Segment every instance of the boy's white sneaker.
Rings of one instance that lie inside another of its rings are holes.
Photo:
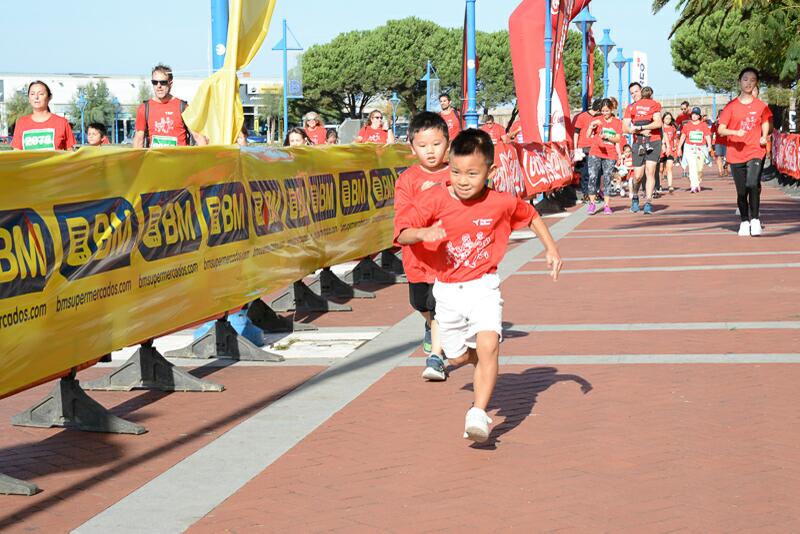
[[[752,219],[750,222],[750,236],[758,236],[762,235],[762,227],[759,219]]]
[[[489,425],[492,421],[488,416],[484,410],[472,406],[466,415],[464,438],[477,442],[483,442],[487,440],[489,436]]]
[[[740,227],[738,233],[739,236],[750,236],[751,226],[749,221],[742,221],[740,225]]]

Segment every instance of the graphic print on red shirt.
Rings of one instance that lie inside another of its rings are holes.
[[[450,113],[446,114],[444,112],[440,112],[440,116],[444,119],[447,125],[449,136],[449,140],[451,141],[461,132],[461,128],[460,119],[457,113],[450,107]]]
[[[436,172],[428,172],[418,164],[404,171],[398,178],[395,185],[395,214],[403,211],[421,195],[427,194],[433,187],[442,187],[449,180],[450,170],[448,166]],[[435,272],[431,266],[435,261],[434,252],[425,248],[421,242],[413,245],[403,246],[402,260],[405,273],[410,283],[433,283],[435,279]],[[435,182],[435,185],[422,189],[426,182]]]
[[[767,105],[759,99],[755,98],[748,104],[743,104],[738,97],[727,104],[720,115],[718,122],[725,125],[728,130],[743,130],[745,133],[744,137],[732,136],[726,136],[727,153],[726,158],[729,163],[744,163],[753,159],[763,159],[766,154],[766,148],[760,145],[762,130],[762,123],[770,120],[772,115]]]
[[[643,121],[652,122],[654,115],[661,111],[661,104],[651,99],[640,99],[639,101],[631,103],[626,109],[624,114],[624,118],[631,119],[632,124],[636,125]],[[651,141],[656,141],[661,139],[661,129],[650,130],[650,137]]]
[[[388,141],[388,130],[380,129],[375,129],[369,126],[365,126],[359,131],[358,136],[361,137],[361,143],[369,143],[386,144]]]
[[[618,118],[612,115],[607,122],[603,117],[599,116],[591,121],[598,121],[597,127],[594,129],[593,136],[590,138],[591,144],[589,155],[607,159],[612,159],[616,160],[618,157],[618,150],[616,142],[607,141],[602,139],[601,134],[605,133],[611,135],[623,135],[623,126],[622,121]],[[591,123],[587,124],[587,130],[591,130]]]
[[[444,240],[436,243],[424,243],[425,248],[435,251],[434,268],[437,280],[447,283],[464,282],[477,279],[486,274],[495,272],[506,251],[510,235],[513,230],[529,225],[531,221],[539,216],[534,207],[526,201],[507,194],[488,189],[477,199],[465,201],[454,198],[447,187],[431,188],[430,194],[422,195],[395,216],[394,243],[403,229],[428,227],[440,220],[447,236]]]
[[[44,122],[35,122],[31,115],[20,117],[15,124],[11,147],[20,150],[70,150],[76,143],[72,130],[67,120],[63,117],[53,114]]]
[[[186,146],[187,131],[181,113],[181,100],[172,96],[169,101],[162,103],[153,99],[149,100],[148,122],[149,146],[153,147],[166,146]],[[145,107],[144,103],[138,107],[135,127],[136,131],[145,131]]]
[[[702,146],[706,145],[705,137],[711,135],[711,132],[706,122],[700,121],[696,124],[690,121],[684,125],[681,134],[686,136],[685,144],[697,146]]]
[[[312,145],[322,145],[326,144],[327,131],[323,126],[318,126],[312,129],[310,128],[305,128],[305,131],[310,140]]]

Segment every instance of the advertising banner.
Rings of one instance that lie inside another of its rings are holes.
[[[783,174],[794,178],[800,180],[800,135],[796,134],[785,134],[777,132],[773,132],[772,153],[772,163],[778,171]]]
[[[286,149],[206,147],[135,150],[116,148],[84,148],[75,153],[11,152],[0,155],[0,262],[0,398],[87,363],[120,348],[142,342],[233,309],[299,279],[317,269],[366,256],[392,246],[394,185],[398,173],[415,162],[406,146],[360,145]]]
[[[496,190],[527,199],[532,198],[541,193],[546,193],[569,185],[573,180],[573,167],[569,148],[566,143],[553,143],[543,144],[535,143],[523,144],[498,142],[495,146],[495,161],[496,171],[492,178],[492,186]]]
[[[646,53],[639,51],[633,51],[633,60],[631,76],[631,82],[637,82],[643,87],[648,85],[648,59]]]

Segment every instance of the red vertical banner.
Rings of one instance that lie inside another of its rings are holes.
[[[595,56],[596,42],[593,36],[592,28],[589,28],[587,34],[588,71],[587,92],[587,105],[590,107],[594,97],[594,93],[595,77],[594,73],[595,67]]]
[[[551,140],[571,142],[568,95],[563,65],[563,54],[569,23],[592,0],[523,0],[509,18],[510,43],[518,106],[523,128],[523,138],[526,143],[543,141],[545,117],[545,89],[546,63],[544,49],[545,19],[542,15],[548,5],[553,31],[552,64],[552,98],[550,122],[551,126]]]

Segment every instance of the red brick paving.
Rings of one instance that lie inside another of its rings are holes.
[[[32,497],[0,496],[0,532],[68,532],[171,467],[262,408],[318,373],[322,367],[232,367],[213,370],[206,379],[226,385],[226,391],[220,393],[90,392],[91,396],[119,416],[145,426],[149,432],[139,436],[105,434],[11,426],[10,418],[39,400],[53,387],[52,383],[29,390],[3,400],[0,404],[0,473],[37,483],[43,491]],[[109,369],[90,369],[79,374],[79,379],[91,379],[107,373]]]

